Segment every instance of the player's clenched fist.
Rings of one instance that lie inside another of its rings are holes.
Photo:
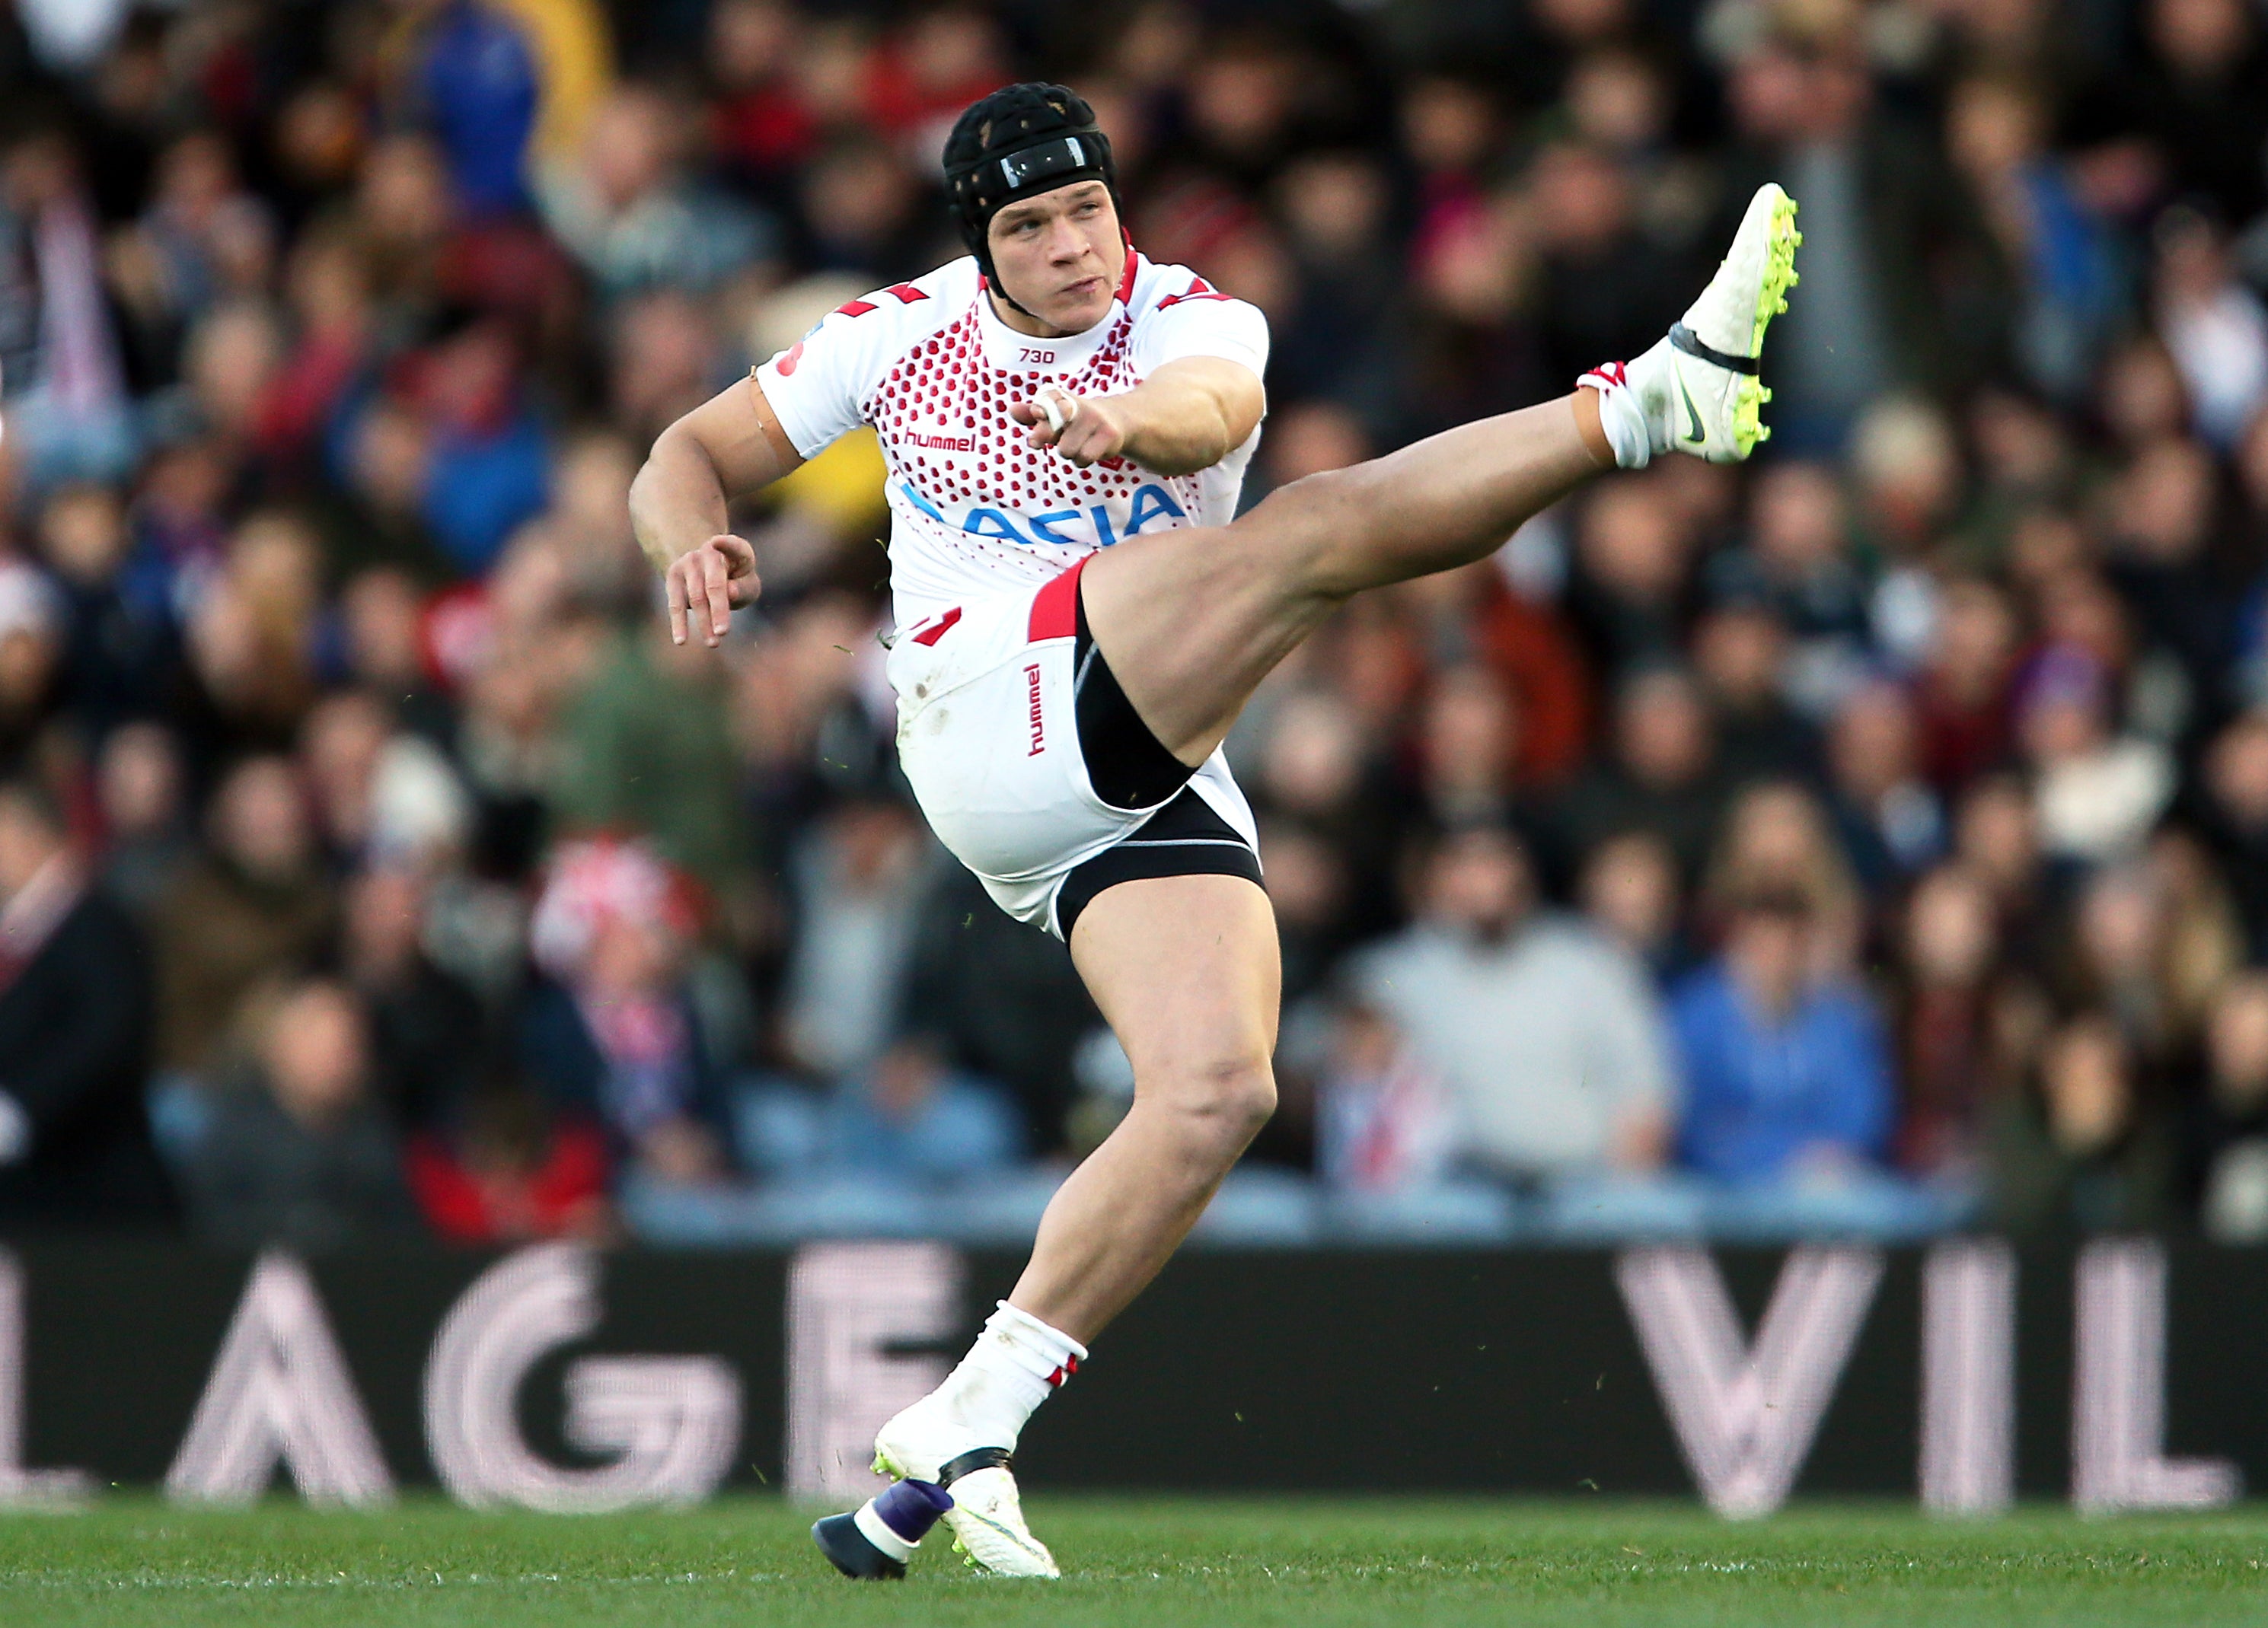
[[[1108,398],[1083,399],[1051,386],[1042,388],[1031,400],[1010,405],[1009,414],[1015,422],[1033,427],[1029,441],[1036,447],[1051,447],[1075,466],[1085,467],[1123,452],[1127,434],[1122,414]]]
[[[668,568],[666,578],[673,642],[684,644],[690,630],[698,630],[705,644],[714,648],[729,631],[731,610],[755,603],[760,591],[754,548],[745,539],[728,533],[713,536],[706,542],[678,557]]]

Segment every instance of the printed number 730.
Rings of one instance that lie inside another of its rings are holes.
[[[1057,354],[1050,349],[1020,348],[1020,362],[1027,364],[1054,365]]]

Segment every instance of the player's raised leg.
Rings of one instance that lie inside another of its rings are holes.
[[[1219,744],[1259,681],[1338,605],[1359,590],[1463,565],[1490,554],[1520,524],[1608,466],[1637,467],[1673,447],[1724,463],[1742,460],[1766,435],[1759,411],[1769,397],[1756,373],[1765,331],[1794,280],[1795,205],[1780,187],[1759,189],[1717,275],[1672,333],[1637,360],[1593,370],[1572,397],[1460,427],[1373,461],[1292,483],[1225,530],[1159,532],[1103,552],[1086,569],[1082,590],[1093,634],[1133,705],[1160,741],[1185,762],[1197,765]]]

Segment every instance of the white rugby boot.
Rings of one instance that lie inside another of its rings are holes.
[[[1766,183],[1753,195],[1727,254],[1706,288],[1665,338],[1631,363],[1595,370],[1580,381],[1608,396],[1626,390],[1612,406],[1634,407],[1645,428],[1643,449],[1633,424],[1608,427],[1620,465],[1641,467],[1653,455],[1675,449],[1720,465],[1743,461],[1771,433],[1760,416],[1772,392],[1761,383],[1759,358],[1772,317],[1787,310],[1786,292],[1799,282],[1793,258],[1802,235],[1795,228],[1797,204],[1777,183]]]
[[[953,1504],[941,1516],[954,1535],[954,1547],[974,1570],[995,1576],[1055,1579],[1061,1575],[1053,1556],[1027,1526],[1011,1464],[1013,1446],[983,1440],[983,1434],[960,1419],[942,1393],[934,1393],[893,1417],[877,1434],[874,1469],[895,1479],[929,1482],[946,1489]]]

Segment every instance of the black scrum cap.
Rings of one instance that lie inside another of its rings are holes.
[[[1115,169],[1108,138],[1097,128],[1090,104],[1064,85],[1027,81],[1003,87],[970,106],[959,118],[944,147],[943,159],[952,207],[964,239],[983,271],[997,284],[988,248],[989,226],[994,215],[1009,202],[1083,180],[1100,180],[1116,195]]]

